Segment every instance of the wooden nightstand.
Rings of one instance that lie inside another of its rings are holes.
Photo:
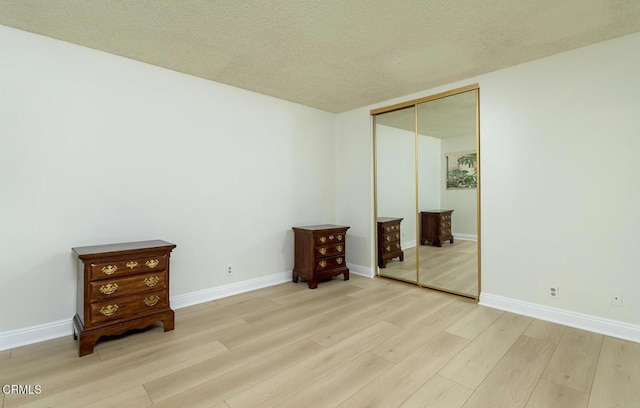
[[[431,241],[435,246],[442,247],[442,241],[450,240],[450,243],[454,243],[454,238],[452,234],[452,214],[453,210],[431,210],[429,211],[421,212],[421,230],[420,243],[423,245]]]
[[[403,218],[378,217],[377,221],[378,257],[378,266],[381,268],[385,268],[388,260],[398,257],[400,261],[404,261],[404,254],[401,248],[401,234],[400,225]]]
[[[169,264],[170,254],[176,245],[160,240],[71,248],[78,257],[77,290],[77,313],[73,319],[74,339],[79,338],[79,356],[92,353],[95,344],[101,336],[121,334],[130,329],[146,327],[157,321],[162,321],[165,331],[174,330],[174,313],[169,304]]]
[[[335,276],[343,274],[345,280],[349,280],[349,270],[346,265],[346,231],[351,227],[327,224],[301,227],[293,227],[295,238],[295,260],[292,281],[298,283],[299,276],[305,278],[308,282],[309,288],[315,289],[319,281],[328,280]]]

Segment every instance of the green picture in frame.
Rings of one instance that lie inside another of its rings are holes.
[[[454,152],[445,154],[446,162],[446,189],[462,189],[477,188],[477,153],[474,151],[466,151],[462,152]]]

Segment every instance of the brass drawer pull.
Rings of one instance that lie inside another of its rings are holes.
[[[400,244],[398,243],[396,243],[396,248],[400,248]]]
[[[323,236],[324,237],[320,237],[320,241],[321,243],[325,243],[327,239],[327,238]]]
[[[107,266],[102,268],[102,272],[107,275],[111,275],[115,273],[117,270],[118,269],[116,265],[109,265]]]
[[[319,266],[323,268],[326,266],[327,262],[324,260],[323,260],[319,262]]]
[[[100,313],[105,316],[108,317],[114,315],[119,308],[117,304],[113,304],[115,305],[107,305],[106,307],[102,307],[100,310]]]
[[[329,240],[333,240],[334,239],[334,235],[330,235],[329,238]]]
[[[389,252],[391,251],[391,246],[386,246],[385,249],[388,253]]]
[[[338,252],[342,252],[344,248],[343,247],[342,245],[338,245],[336,248]]]
[[[342,264],[343,262],[343,258],[337,258],[336,260],[337,264]]]
[[[136,261],[131,261],[126,263],[126,267],[130,268],[131,269],[135,268],[138,264]]]
[[[337,234],[337,239],[340,240],[342,240],[343,237],[340,233],[338,236]]]
[[[100,292],[106,295],[109,295],[113,293],[118,289],[118,285],[115,283],[111,284],[110,282],[110,284],[102,285],[99,289]]]
[[[386,227],[386,231],[388,232],[392,229],[390,227]]]
[[[149,260],[145,262],[145,265],[149,267],[151,269],[155,268],[159,263],[160,262],[156,259],[152,259],[154,260]]]
[[[325,248],[321,248],[320,247],[319,252],[321,255],[325,255],[327,253],[327,249]]]
[[[399,239],[399,234],[396,234],[395,237],[397,239]]]
[[[144,304],[149,307],[151,307],[157,304],[159,300],[159,297],[157,296],[152,296],[144,299]]]
[[[391,237],[390,236],[386,236],[386,238],[385,238],[387,242],[390,242],[391,241]]]
[[[144,280],[144,284],[149,287],[153,287],[156,286],[159,281],[159,278],[156,276],[152,276],[154,277],[146,277]]]

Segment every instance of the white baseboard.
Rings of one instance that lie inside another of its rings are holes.
[[[412,241],[407,241],[401,242],[401,245],[403,250],[415,247],[417,245],[417,241],[415,240],[410,240]]]
[[[350,272],[350,274],[353,274],[369,278],[371,278],[375,277],[375,273],[373,268],[363,266],[355,264],[347,263],[347,267],[349,268]]]
[[[271,286],[291,281],[292,275],[290,270],[285,272],[277,273],[258,278],[237,282],[226,285],[215,287],[174,296],[171,299],[171,308],[178,309],[222,298],[246,292]]]
[[[477,241],[477,235],[467,234],[455,233],[451,234],[453,235],[455,240],[462,240]]]
[[[613,337],[640,343],[640,326],[561,309],[491,294],[481,293],[479,304],[485,306],[507,311],[544,320]]]
[[[67,336],[73,336],[72,318],[57,321],[19,329],[7,331],[0,333],[0,351],[57,338]]]
[[[170,300],[172,309],[178,309],[226,297],[259,289],[291,281],[291,271],[286,271],[257,278],[174,296]],[[0,333],[0,351],[61,337],[73,335],[72,318],[62,320]],[[347,264],[351,273],[371,278],[374,276],[373,269],[354,264]]]

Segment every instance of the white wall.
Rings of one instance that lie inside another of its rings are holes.
[[[454,236],[461,234],[467,238],[477,237],[477,189],[446,189],[446,160],[445,156],[450,153],[465,151],[476,151],[476,134],[472,135],[450,138],[446,138],[442,140],[441,170],[443,174],[441,186],[441,208],[446,209],[453,209],[452,220],[452,231]]]
[[[482,299],[489,303],[599,330],[608,331],[640,341],[640,273],[636,253],[640,245],[640,191],[636,177],[638,152],[640,148],[640,79],[640,37],[638,33],[389,101],[338,115],[337,144],[345,156],[369,151],[365,124],[371,121],[368,110],[478,82],[480,86],[481,144]],[[620,289],[623,294],[623,308],[609,305],[610,292]],[[363,167],[351,171],[350,179],[359,178],[366,184],[371,176]],[[546,297],[549,284],[560,286],[560,297],[556,300]],[[355,197],[341,186],[343,192],[338,199],[339,209]],[[360,130],[362,134],[344,134],[343,129]],[[360,217],[366,217],[369,211],[364,208]]]
[[[441,167],[441,158],[442,140],[434,137],[418,134],[418,193],[419,197],[418,212],[442,208],[441,203],[441,185],[444,179]]]
[[[334,115],[325,112],[9,28],[0,26],[0,198],[0,333],[74,317],[76,269],[71,247],[162,238],[178,245],[172,256],[171,296],[289,271],[293,265],[293,226],[337,222],[335,182],[337,171]],[[227,277],[223,269],[228,262],[234,266],[234,275]],[[359,241],[370,237],[359,231]],[[360,211],[368,208],[357,202]]]

